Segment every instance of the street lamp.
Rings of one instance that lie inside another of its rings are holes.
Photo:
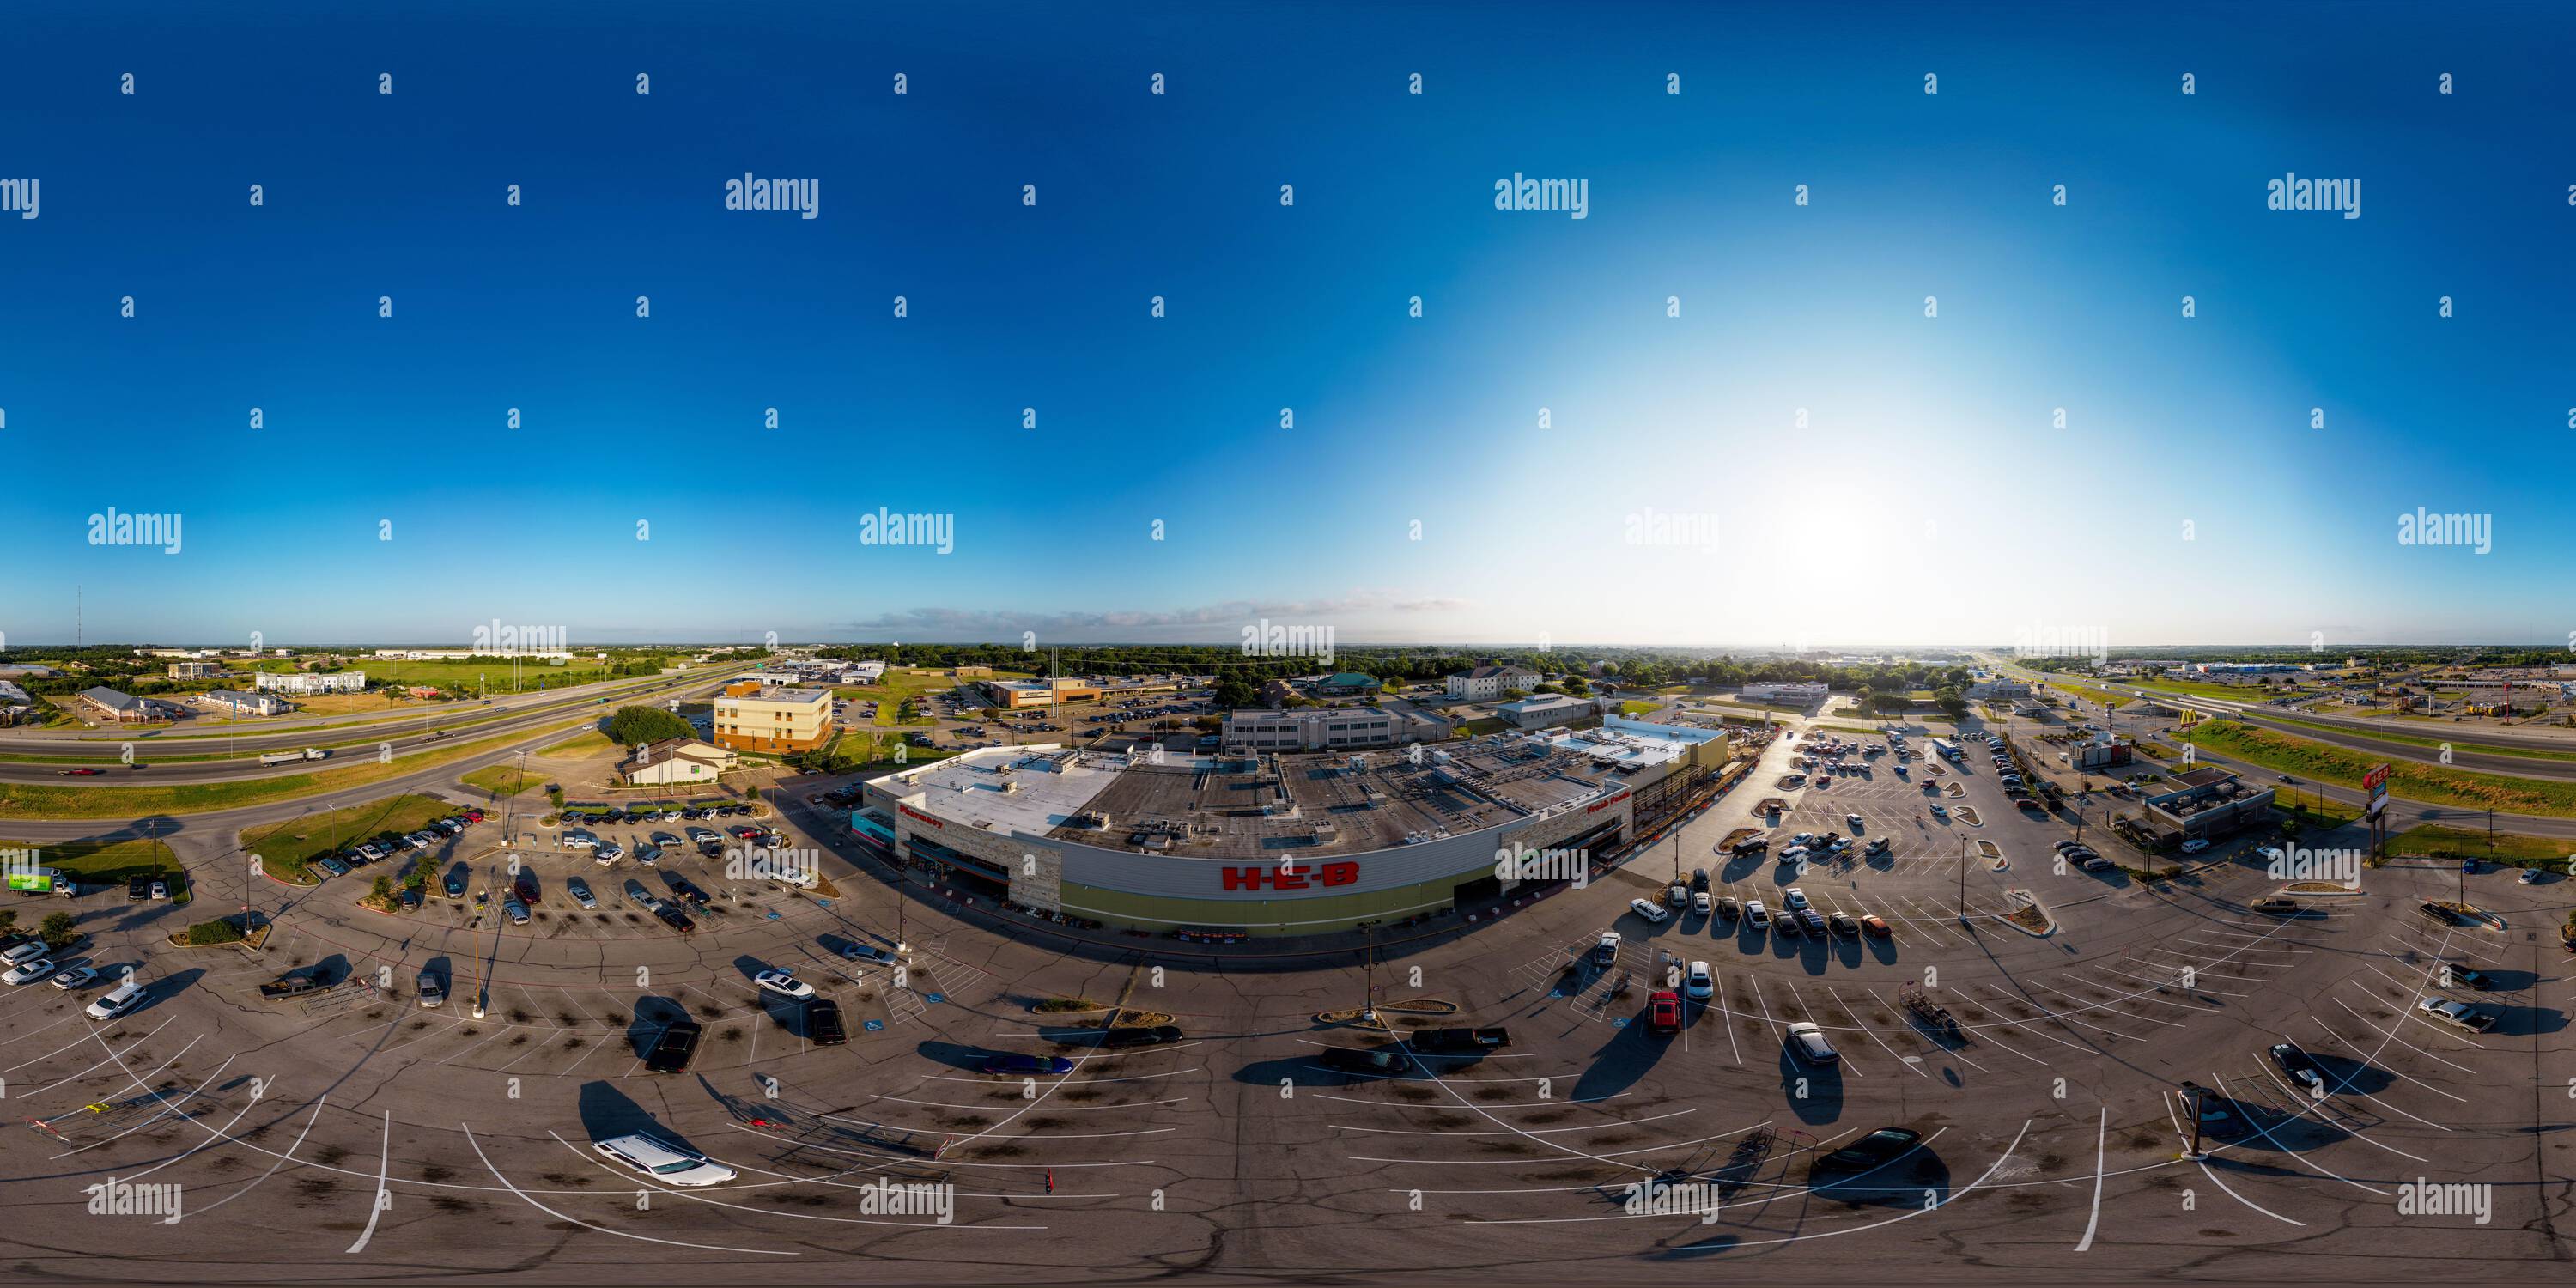
[[[2187,1079],[2180,1084],[2191,1118],[2191,1138],[2186,1151],[2181,1157],[2182,1161],[2203,1162],[2209,1156],[2202,1148],[2202,1121],[2208,1089]]]

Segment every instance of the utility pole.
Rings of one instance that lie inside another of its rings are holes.
[[[2208,1157],[2202,1147],[2202,1119],[2207,1089],[2189,1080],[2184,1080],[2181,1085],[2191,1118],[2191,1138],[2187,1150],[2182,1156],[2183,1161],[2202,1162]]]
[[[1367,1022],[1375,1022],[1374,1005],[1375,998],[1374,973],[1376,958],[1374,947],[1374,923],[1366,928],[1367,937],[1364,961],[1365,979],[1365,992],[1362,1019]]]
[[[1960,839],[1961,849],[1958,865],[1957,918],[1963,925],[1968,923],[1964,900],[1964,885],[1969,843],[1969,838],[1963,834]]]

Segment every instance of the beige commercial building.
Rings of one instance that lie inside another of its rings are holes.
[[[730,685],[713,703],[713,739],[719,747],[736,751],[795,752],[811,750],[821,745],[831,734],[832,693],[828,690],[766,688],[749,682]]]
[[[622,780],[629,785],[654,785],[715,782],[723,773],[739,768],[738,756],[732,751],[694,739],[670,738],[648,744],[618,767]]]

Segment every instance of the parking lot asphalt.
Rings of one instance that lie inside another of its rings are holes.
[[[652,872],[541,844],[501,852],[476,828],[427,857],[438,875],[465,864],[470,894],[400,916],[361,909],[358,877],[294,889],[192,858],[200,909],[253,904],[278,927],[263,955],[167,944],[190,911],[98,895],[74,902],[86,940],[64,959],[145,982],[145,1005],[104,1023],[46,984],[0,989],[0,1074],[18,1120],[8,1161],[14,1274],[314,1282],[452,1277],[590,1283],[636,1265],[710,1282],[846,1282],[854,1256],[900,1262],[877,1276],[930,1282],[1411,1274],[1434,1282],[1581,1274],[1620,1282],[1850,1278],[2143,1277],[2512,1280],[2566,1255],[2569,964],[2552,934],[2570,887],[2467,878],[2506,929],[2432,924],[2415,904],[2454,890],[2457,874],[2388,867],[2286,919],[2249,909],[2279,884],[2232,857],[2160,886],[2055,869],[2048,843],[2072,828],[2022,816],[1972,760],[1946,825],[1921,810],[1920,763],[1790,792],[1751,782],[1624,867],[1483,928],[1383,958],[1227,967],[1011,933],[917,885],[900,896],[811,810],[786,812],[787,847],[817,851],[838,894],[818,899],[684,850]],[[1885,917],[1888,938],[1788,939],[1686,914],[1649,924],[1626,905],[1659,895],[1678,861],[1728,893]],[[1361,1003],[1373,978],[1381,1005],[1430,998],[1458,1007],[1452,1018],[1388,1009],[1399,1035],[1428,1023],[1506,1026],[1510,1045],[1478,1056],[1427,1052],[1395,1077],[1334,1071],[1329,1053],[1387,1039],[1313,1017]],[[1892,839],[1888,857],[1795,870],[1713,853],[1734,829],[1853,832]],[[664,1134],[735,1169],[731,1183],[686,1191],[615,1169],[589,1142],[638,1129]],[[1171,1016],[1182,1042],[1112,1052],[1044,999],[1083,998]],[[182,1185],[184,1219],[76,1216],[107,1178]],[[844,1012],[848,1044],[814,1044],[806,1014],[753,981],[790,967]],[[1669,1038],[1647,1032],[1646,995],[1700,960],[1716,985]],[[1887,1173],[1837,1178],[1819,1159],[1886,1126],[1921,1136]],[[628,879],[662,898],[675,874],[711,895],[689,936],[623,903]],[[476,913],[471,890],[499,891],[514,855],[540,888],[527,926]],[[2487,1218],[2400,1212],[2416,1182],[2487,1186]],[[681,1017],[705,1027],[687,1073],[650,1073],[641,1057]],[[949,1186],[952,1219],[884,1210],[881,1183]],[[2439,1026],[2415,1011],[2424,995],[2469,1000],[2498,1018],[2483,1034]],[[316,970],[358,982],[299,999],[261,1000],[258,984]],[[1066,1072],[988,1077],[981,1064],[996,1053],[1062,1056]],[[2031,891],[2055,921],[2043,936],[2001,922],[2013,889]],[[1788,1053],[1787,1026],[1813,1022],[1840,1057],[1827,1068]],[[2313,1095],[2267,1054],[2285,1040],[2312,1056],[2326,1094]],[[2191,1136],[2190,1083],[2204,1090],[2201,1160],[2179,1158]],[[2488,972],[2492,991],[2442,985],[2443,962]],[[843,944],[904,950],[897,968],[847,959]],[[1959,860],[1961,837],[1995,840],[2005,863]],[[1582,961],[1604,928],[1623,936],[1612,965]],[[585,877],[602,906],[574,908],[563,883]],[[445,985],[443,1005],[419,1006],[423,973]],[[669,823],[600,830],[630,845]],[[1789,800],[1776,822],[1751,810],[1769,795]]]

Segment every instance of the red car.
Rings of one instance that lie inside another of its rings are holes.
[[[1658,1036],[1669,1036],[1678,1032],[1682,1026],[1682,1002],[1680,996],[1671,990],[1653,992],[1649,999],[1646,1020],[1649,1031]]]
[[[71,776],[100,776],[104,771],[94,768],[77,768],[58,772],[64,775]]]
[[[478,824],[485,820],[486,815],[480,809],[469,809],[463,816],[469,824]]]

